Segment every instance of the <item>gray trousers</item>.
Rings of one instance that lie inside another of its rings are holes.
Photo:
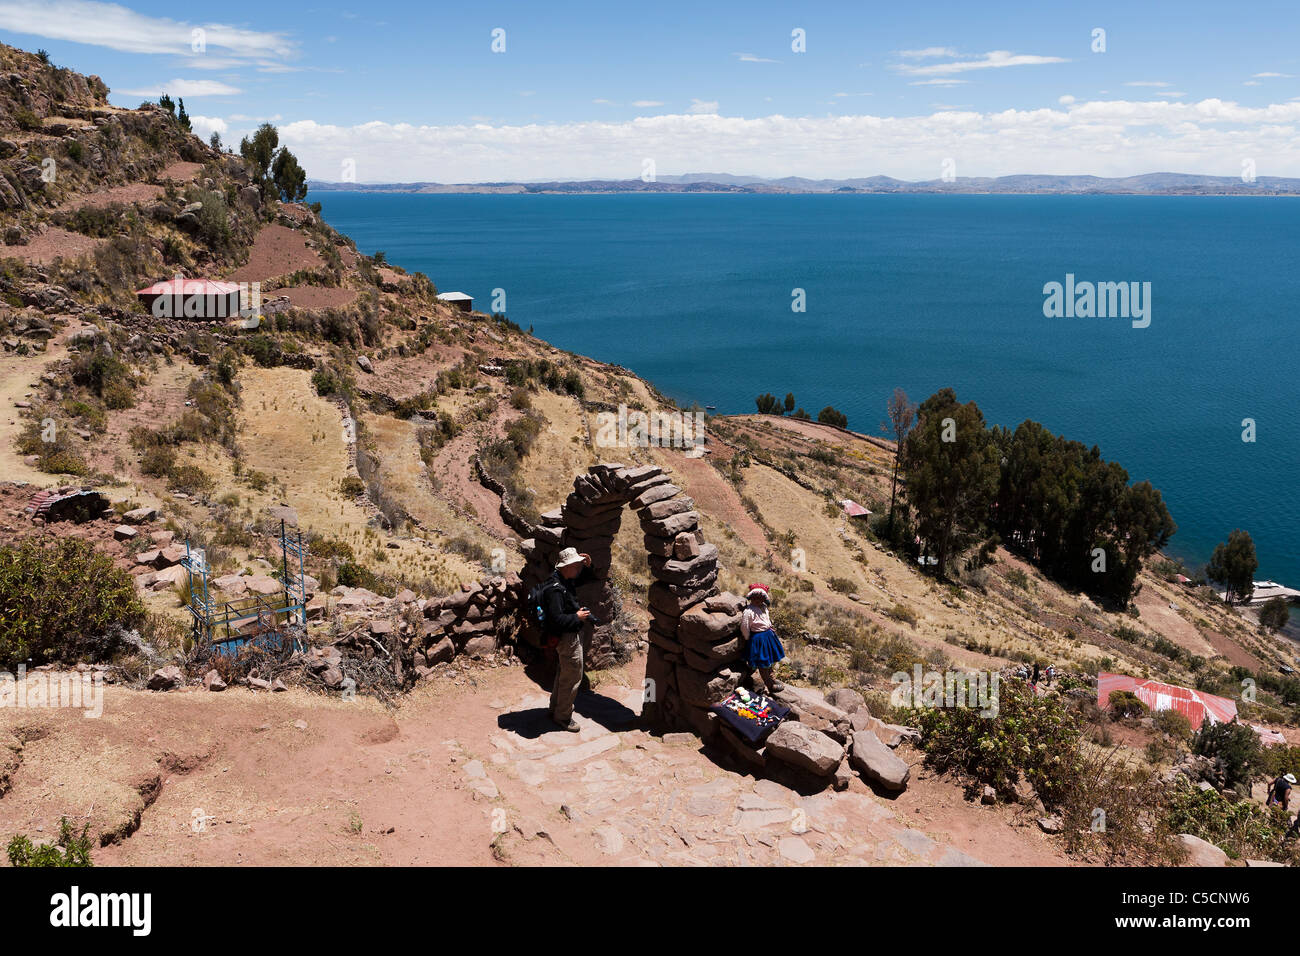
[[[557,658],[557,671],[550,701],[550,712],[557,723],[566,724],[571,719],[576,698],[584,673],[583,647],[580,633],[574,632],[561,635],[556,646]]]

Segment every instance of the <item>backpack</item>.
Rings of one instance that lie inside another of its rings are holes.
[[[526,600],[526,611],[528,619],[533,623],[545,634],[549,633],[546,620],[545,601],[545,592],[552,586],[558,586],[558,582],[553,581],[550,577],[535,585],[528,593]]]

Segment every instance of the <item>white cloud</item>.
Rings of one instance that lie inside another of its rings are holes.
[[[92,0],[6,0],[0,7],[0,29],[54,39],[105,47],[127,53],[178,54],[190,58],[202,57],[192,48],[196,38],[195,30],[201,30],[206,53],[215,49],[238,58],[284,58],[296,54],[296,44],[280,33],[257,31],[216,23],[197,24],[141,14],[120,5]]]
[[[1050,56],[1014,54],[1009,51],[991,51],[972,59],[956,60],[952,62],[923,65],[909,63],[895,64],[894,69],[908,75],[944,76],[958,73],[985,69],[1069,62],[1064,58]],[[946,50],[927,54],[933,57],[949,57],[958,55],[954,51]]]
[[[960,55],[954,48],[934,46],[915,50],[905,50],[897,51],[897,55],[907,58],[935,58],[939,57],[954,58]]]
[[[603,98],[592,99],[592,104],[603,105],[618,105],[610,100]]]
[[[165,92],[174,98],[231,95],[236,95],[242,92],[240,89],[215,80],[196,80],[175,79],[152,87],[138,89],[113,91],[123,95],[156,98]]]
[[[1253,78],[1259,79],[1262,78],[1294,78],[1293,74],[1274,72],[1262,72],[1253,74]]]
[[[774,59],[764,58],[752,53],[732,53],[740,62],[767,63],[778,63],[779,61]]]
[[[190,115],[192,131],[205,141],[209,139],[213,132],[221,133],[223,140],[229,129],[227,122],[219,117],[210,117],[199,115]]]
[[[1058,97],[1058,103],[1062,105],[1071,105],[1076,102],[1076,98],[1068,94]]]
[[[660,107],[664,105],[663,101],[649,100],[635,100],[632,105],[638,108],[647,108]]]
[[[355,158],[362,181],[423,181],[457,182],[583,178],[635,178],[645,157],[653,157],[660,172],[738,171],[769,176],[843,177],[882,174],[908,179],[933,179],[941,157],[955,156],[964,175],[1002,175],[1027,171],[1063,174],[1127,175],[1163,170],[1236,176],[1246,155],[1276,175],[1300,176],[1300,101],[1253,108],[1215,98],[1195,102],[1097,100],[1053,108],[988,112],[949,110],[915,116],[730,117],[718,114],[713,103],[707,113],[656,115],[619,122],[589,121],[557,124],[420,126],[374,122],[353,126],[331,126],[307,120],[280,125],[281,137],[315,178],[334,178],[343,158]]]
[[[938,77],[930,79],[910,82],[909,85],[914,86],[936,86],[947,87],[967,84],[971,81],[952,78],[945,78]]]
[[[719,107],[718,101],[703,101],[693,97],[689,111],[692,114],[714,114],[718,113]]]

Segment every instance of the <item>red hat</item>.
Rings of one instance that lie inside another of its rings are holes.
[[[765,600],[769,600],[769,587],[763,584],[751,584],[748,589],[747,598],[752,598],[756,596],[760,596]]]

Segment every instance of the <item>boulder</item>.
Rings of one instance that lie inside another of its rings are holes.
[[[1211,843],[1191,834],[1184,833],[1177,836],[1188,852],[1188,858],[1185,865],[1201,867],[1223,867],[1228,865],[1228,856],[1223,850]]]
[[[910,776],[910,766],[897,756],[870,730],[856,731],[852,736],[851,757],[853,765],[864,778],[890,790],[899,791],[905,789]]]
[[[229,574],[212,579],[212,584],[218,589],[231,595],[243,595],[247,590],[247,577],[237,574]]]
[[[189,571],[180,565],[174,565],[155,573],[149,585],[151,590],[160,591],[173,588],[188,581]]]
[[[496,652],[498,648],[497,638],[492,633],[474,637],[467,640],[462,652],[473,658],[480,658]]]
[[[216,669],[210,669],[205,675],[203,679],[203,685],[205,689],[211,692],[217,692],[224,691],[227,687],[226,683],[222,680]]]
[[[157,508],[147,507],[142,507],[127,512],[123,514],[123,519],[127,522],[133,524],[138,524],[145,523],[157,517],[158,513]]]
[[[181,686],[185,680],[179,667],[175,665],[169,665],[156,670],[150,678],[147,685],[150,690],[161,691],[171,690]]]
[[[125,525],[115,527],[113,534],[115,540],[121,541],[133,539],[138,534],[138,529]]]
[[[837,688],[828,692],[825,697],[826,702],[842,710],[847,714],[852,715],[865,704],[863,696],[857,691],[847,688]]]
[[[445,637],[426,651],[426,660],[430,666],[441,663],[451,662],[455,655],[455,646],[450,638]]]
[[[844,748],[825,734],[797,722],[785,721],[770,734],[765,745],[764,754],[768,759],[775,758],[822,777],[829,777],[835,773],[843,758]]]
[[[786,684],[783,690],[774,695],[776,699],[790,706],[800,714],[812,714],[834,723],[848,723],[850,715],[827,701],[820,691],[810,688],[802,688]]]
[[[719,703],[735,690],[742,676],[739,672],[726,667],[713,672],[701,672],[689,667],[680,667],[676,669],[679,694],[686,703],[699,707],[706,707]]]

